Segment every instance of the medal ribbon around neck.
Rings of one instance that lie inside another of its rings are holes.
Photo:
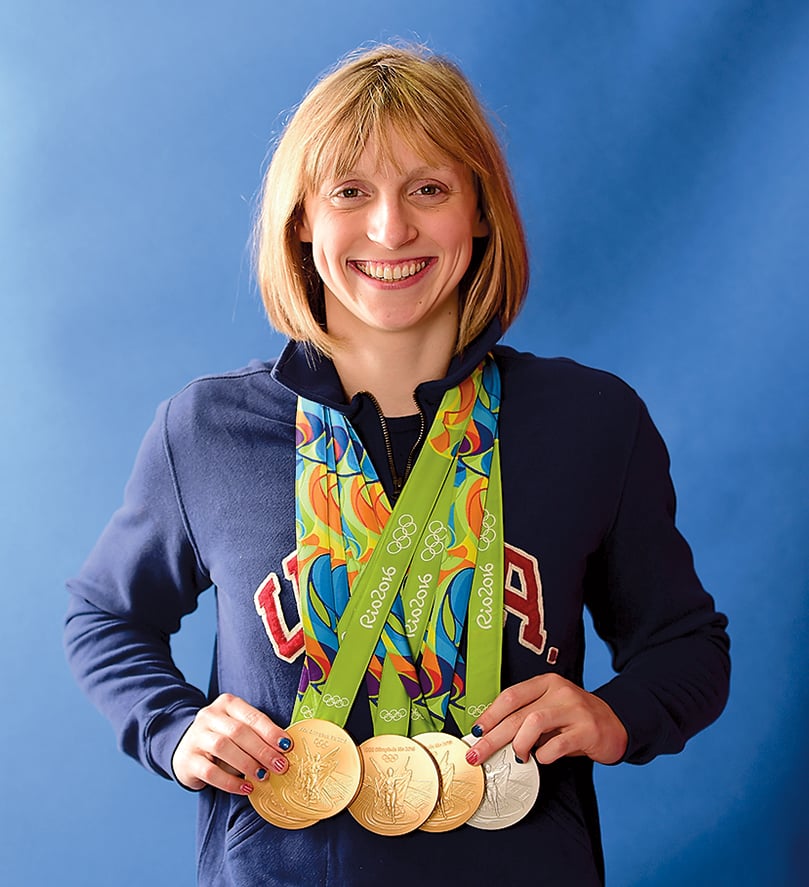
[[[403,593],[409,639],[415,654],[418,646],[420,694],[412,697],[410,735],[441,731],[449,711],[463,733],[468,733],[479,715],[499,692],[502,649],[502,623],[504,582],[502,516],[498,430],[500,379],[496,371],[484,373],[483,382],[458,454],[453,487],[446,488],[434,515],[449,514],[447,522],[432,519],[418,558],[414,561]],[[423,607],[430,581],[432,608]],[[465,631],[466,657],[460,652]]]
[[[315,716],[343,725],[366,669],[375,731],[403,734],[441,728],[449,706],[463,730],[498,693],[502,634],[503,552],[497,436],[499,372],[490,358],[465,381],[446,392],[411,476],[393,510],[360,439],[341,412],[300,397],[297,405],[296,524],[298,573],[306,656],[292,721]],[[475,557],[481,545],[492,552],[486,561],[486,573],[478,576]],[[458,651],[467,617],[470,604],[466,648],[468,669]],[[488,623],[485,632],[472,627]]]

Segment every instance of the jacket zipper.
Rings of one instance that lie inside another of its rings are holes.
[[[422,442],[426,427],[426,419],[423,411],[415,397],[415,391],[412,397],[420,418],[420,428],[418,437],[410,451],[403,474],[399,476],[395,465],[390,434],[386,419],[376,398],[370,391],[360,392],[368,397],[376,409],[379,419],[385,445],[387,457],[393,485],[392,498],[392,504],[396,502],[412,470],[416,454]]]

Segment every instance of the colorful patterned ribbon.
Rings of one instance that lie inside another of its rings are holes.
[[[499,374],[493,360],[487,359],[468,379],[446,393],[409,480],[393,511],[364,447],[343,413],[300,397],[297,424],[296,515],[297,555],[306,656],[293,720],[317,715],[343,725],[365,672],[376,732],[415,733],[442,727],[449,706],[456,720],[471,721],[466,712],[486,705],[499,690],[503,569],[497,426],[499,406]],[[467,658],[471,663],[486,660],[485,668],[466,668],[459,651],[468,611]],[[480,632],[472,626],[488,622],[494,612],[496,630]],[[483,574],[477,558],[478,548],[490,549]]]

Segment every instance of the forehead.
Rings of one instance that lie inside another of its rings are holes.
[[[437,169],[451,167],[467,167],[465,161],[442,148],[426,130],[417,126],[407,131],[392,125],[378,127],[369,133],[365,139],[359,138],[356,128],[346,133],[344,139],[330,140],[330,145],[324,145],[317,162],[311,167],[308,186],[315,188],[328,181],[358,170],[373,173],[403,173],[422,167]]]

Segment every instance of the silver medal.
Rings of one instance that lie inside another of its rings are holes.
[[[471,826],[486,830],[494,830],[509,827],[527,815],[534,805],[538,796],[540,779],[538,766],[532,755],[524,764],[517,763],[513,747],[509,744],[495,753],[482,765],[485,775],[485,790],[483,799],[477,810],[467,822]],[[464,737],[464,741],[471,746],[477,741],[472,735]]]

